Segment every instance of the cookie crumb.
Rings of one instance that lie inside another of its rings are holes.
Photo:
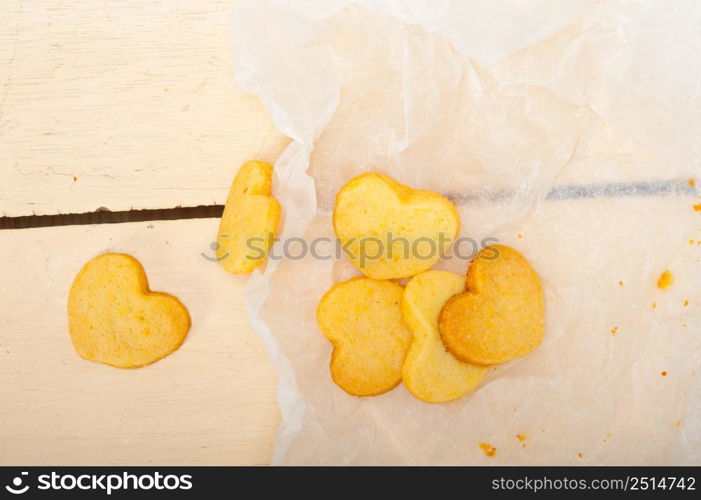
[[[676,428],[677,427],[680,427],[682,423],[682,421],[681,420],[677,420],[675,423]]]
[[[618,326],[614,326],[611,330],[611,334],[615,336],[618,330]]]
[[[693,209],[698,212],[699,211],[701,211],[701,204],[695,204],[694,206],[693,204]]]
[[[685,307],[689,305],[689,300],[687,299],[685,299],[683,305]]]
[[[654,309],[656,308],[656,302],[653,302],[651,306],[653,310]]]
[[[526,435],[518,434],[517,433],[516,437],[519,441],[524,442],[527,438],[527,436]]]
[[[523,235],[519,233],[518,236],[517,234],[518,239],[522,239],[523,237]]]
[[[661,376],[666,377],[668,373],[666,372],[668,371],[662,371],[661,374]]]
[[[78,180],[77,176],[74,176],[72,177],[74,182]]]
[[[665,270],[658,279],[657,284],[658,289],[664,290],[669,288],[673,283],[674,278],[672,274],[669,270]]]
[[[584,454],[580,452],[579,451],[578,456],[580,459],[583,458]]]
[[[622,282],[624,281],[620,281],[618,282],[619,286],[621,286],[622,287],[624,283]]]
[[[484,442],[480,442],[479,446],[487,457],[494,457],[496,453],[496,448],[495,448],[489,444]]]
[[[688,182],[690,187],[695,187],[695,181],[692,177]]]

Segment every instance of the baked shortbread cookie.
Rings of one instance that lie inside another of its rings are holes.
[[[232,184],[221,220],[217,237],[216,257],[220,264],[226,271],[236,274],[249,273],[265,261],[276,232],[280,216],[280,206],[277,200],[271,196],[272,190],[272,165],[263,162],[251,161],[243,165],[237,174]]]
[[[187,310],[178,299],[165,293],[150,291],[146,275],[140,263],[130,255],[110,253],[96,257],[88,262],[77,275],[71,287],[68,302],[69,331],[76,351],[85,359],[121,368],[138,368],[154,362],[175,351],[183,342],[190,327],[190,318]]]
[[[351,261],[368,277],[376,279],[392,279],[412,276],[429,269],[447,250],[459,232],[460,218],[453,202],[431,191],[415,190],[378,173],[367,173],[352,179],[337,193],[333,218],[335,231]]]
[[[413,277],[406,286],[402,297],[402,310],[404,321],[413,334],[413,339],[403,366],[402,373],[403,382],[409,391],[420,400],[431,403],[440,403],[454,400],[472,391],[486,375],[488,368],[459,361],[446,350],[441,340],[438,328],[438,321],[442,308],[451,297],[464,291],[464,278],[456,274],[443,271],[428,271]]]
[[[330,366],[332,379],[347,393],[357,396],[375,396],[390,390],[400,383],[402,367],[412,336],[402,320],[401,303],[403,288],[394,282],[360,278],[356,278],[333,286],[321,300],[317,309],[317,318],[321,331],[334,345]]]
[[[493,245],[482,250],[471,263],[466,277],[466,292],[449,299],[442,311],[439,322],[439,330],[444,344],[453,355],[462,361],[483,365],[491,365],[504,363],[532,352],[541,343],[544,333],[544,302],[541,282],[537,273],[520,253],[506,245]]]

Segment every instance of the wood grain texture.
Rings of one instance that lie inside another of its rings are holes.
[[[232,176],[243,162],[251,159],[274,160],[289,141],[275,129],[258,99],[233,89],[232,52],[229,35],[232,0],[204,0],[196,2],[165,0],[138,2],[115,0],[8,0],[3,2],[0,26],[0,216],[87,212],[103,207],[113,210],[205,205],[224,202]]]
[[[3,266],[0,314],[0,464],[93,465],[126,464],[263,464],[269,461],[279,417],[274,397],[275,377],[260,340],[250,329],[242,301],[246,278],[229,275],[203,257],[216,235],[218,219],[7,230],[0,231],[0,256]],[[236,170],[246,160],[274,161],[289,141],[277,131],[257,99],[233,89],[232,51],[228,36],[232,1],[5,0],[0,13],[0,216],[44,215],[88,212],[104,207],[112,210],[153,209],[223,203]],[[144,369],[125,371],[84,361],[74,353],[67,330],[66,299],[72,279],[86,261],[104,251],[129,252],[143,263],[153,288],[178,296],[191,312],[193,327],[181,350]]]
[[[279,418],[275,401],[275,377],[259,338],[251,331],[245,314],[242,292],[246,278],[229,275],[202,255],[214,255],[209,246],[216,235],[217,219],[194,220],[0,231],[0,257],[4,264],[0,308],[0,465],[121,464],[268,464]],[[67,329],[66,304],[68,291],[77,272],[92,256],[109,251],[133,254],[144,265],[152,290],[168,292],[178,297],[189,309],[193,325],[181,349],[149,367],[135,370],[122,370],[82,360],[73,349]]]

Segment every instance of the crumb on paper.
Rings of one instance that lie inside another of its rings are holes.
[[[688,182],[690,187],[695,187],[695,181],[692,177]]]
[[[676,428],[677,427],[680,427],[682,423],[682,421],[681,420],[677,420],[675,423]]]
[[[668,289],[673,283],[674,279],[672,274],[669,270],[665,270],[658,279],[657,283],[657,287],[662,290]]]
[[[657,304],[655,303],[657,302],[653,302],[651,306],[653,310],[654,309],[655,309]]]
[[[74,175],[73,178],[72,176],[74,182],[76,182],[78,179],[78,177]]]
[[[622,280],[618,282],[619,286],[620,286],[622,287],[624,283],[623,282]]]
[[[685,299],[683,305],[685,307],[689,305],[689,300],[687,299]]]
[[[496,448],[495,448],[489,444],[484,442],[482,442],[478,444],[482,450],[487,457],[494,457],[496,453]]]
[[[614,326],[611,330],[611,334],[615,336],[617,332],[619,327],[618,326]]]
[[[666,377],[668,374],[668,372],[666,371],[662,371],[661,374],[661,376]]]
[[[527,436],[522,434],[517,434],[516,437],[519,441],[524,442],[527,438]]]
[[[692,206],[695,211],[701,211],[701,204],[696,204]]]
[[[690,245],[693,245],[694,244],[694,240],[692,239],[690,239],[689,242]]]
[[[580,453],[579,451],[578,456],[580,459],[583,458],[584,455],[581,451]]]
[[[523,234],[518,233],[520,234],[517,235],[518,239],[522,239],[523,238]]]

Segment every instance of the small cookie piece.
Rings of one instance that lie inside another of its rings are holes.
[[[401,370],[411,339],[411,334],[402,321],[400,302],[402,298],[403,288],[394,282],[360,278],[355,278],[333,286],[322,298],[317,309],[317,320],[322,332],[334,345],[330,366],[333,381],[349,394],[357,396],[375,396],[390,390],[401,382]]]
[[[178,299],[165,293],[150,291],[144,269],[137,260],[126,254],[107,253],[90,260],[77,275],[71,287],[68,302],[69,331],[74,346],[79,355],[86,359],[120,368],[138,368],[152,363],[174,352],[183,342],[190,327],[190,319],[188,311]]]
[[[416,190],[398,183],[389,177],[376,173],[367,173],[352,179],[337,194],[333,214],[334,229],[351,261],[367,276],[374,279],[393,279],[412,276],[429,269],[447,250],[459,232],[460,218],[453,202],[431,191]]]
[[[672,274],[669,270],[665,270],[659,277],[657,281],[657,288],[661,290],[665,290],[672,286],[673,282],[674,282],[674,278]]]
[[[466,280],[466,292],[450,299],[442,310],[439,322],[440,336],[448,350],[460,360],[478,365],[491,365],[504,363],[527,354],[533,350],[541,343],[544,333],[544,300],[541,282],[537,273],[520,253],[506,245],[493,245],[480,251],[470,265]]]
[[[251,161],[243,165],[237,174],[232,184],[221,220],[217,237],[216,257],[221,266],[230,273],[239,274],[249,273],[265,261],[277,231],[280,215],[280,206],[277,200],[271,196],[272,188],[272,165],[263,162]]]
[[[451,297],[464,291],[464,278],[456,274],[443,271],[428,271],[413,277],[406,286],[402,298],[402,310],[404,321],[413,334],[413,339],[403,366],[402,373],[403,382],[407,388],[416,398],[429,403],[440,403],[454,400],[472,391],[486,375],[488,368],[461,362],[446,350],[441,340],[438,328],[438,321],[442,308]]]

